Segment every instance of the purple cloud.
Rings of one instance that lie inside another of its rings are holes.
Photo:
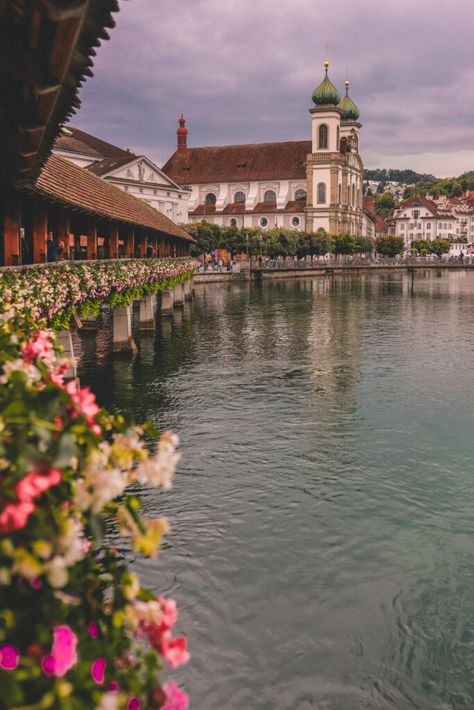
[[[474,105],[472,57],[471,4],[468,0],[419,0],[388,0],[383,3],[373,0],[318,2],[311,0],[227,0],[195,0],[178,3],[167,0],[122,1],[115,31],[98,53],[94,79],[88,81],[82,92],[83,106],[73,124],[103,138],[148,155],[161,164],[174,152],[176,124],[180,111],[188,118],[190,146],[299,139],[310,137],[310,99],[313,88],[321,80],[325,44],[329,43],[330,75],[342,93],[347,64],[350,70],[352,97],[359,106],[364,126],[362,152],[366,166],[410,167],[442,175],[474,168],[474,135],[471,128]]]

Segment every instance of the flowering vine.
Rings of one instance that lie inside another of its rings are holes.
[[[154,557],[169,526],[165,518],[149,519],[141,515],[140,486],[169,489],[179,457],[177,436],[167,432],[160,434],[150,425],[136,427],[122,415],[112,415],[99,408],[92,391],[64,378],[69,364],[63,361],[50,326],[70,317],[71,312],[87,300],[129,298],[131,289],[156,290],[189,277],[193,271],[188,263],[151,260],[145,267],[134,262],[103,269],[101,265],[64,266],[3,274],[0,280],[0,590],[0,707],[21,710],[80,710],[88,708],[99,710],[187,710],[188,698],[172,678],[161,678],[189,660],[186,637],[174,634],[178,611],[174,600],[152,594],[129,568],[118,544],[144,556]],[[127,267],[133,271],[121,282],[117,281]]]

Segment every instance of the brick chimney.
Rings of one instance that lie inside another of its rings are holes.
[[[183,154],[187,152],[187,137],[188,131],[185,125],[186,122],[182,113],[179,122],[179,127],[177,130],[177,154]]]

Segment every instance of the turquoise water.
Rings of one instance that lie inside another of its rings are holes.
[[[92,385],[102,404],[117,407],[179,432],[183,457],[172,493],[143,492],[145,509],[150,515],[167,514],[174,529],[159,560],[132,562],[154,589],[176,597],[181,611],[179,628],[188,634],[193,657],[189,666],[173,674],[189,690],[195,710],[263,710],[443,709],[474,708],[474,588],[473,449],[474,274],[466,272],[372,275],[278,281],[266,285],[218,284],[196,287],[196,301],[159,326],[156,335],[138,335],[141,356],[133,362],[111,358],[109,330],[82,335],[81,381]]]

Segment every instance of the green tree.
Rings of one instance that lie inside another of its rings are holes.
[[[375,200],[375,212],[379,215],[384,217],[384,218],[390,215],[395,207],[395,200],[393,196],[390,192],[384,192],[384,193],[376,195]]]
[[[449,240],[441,239],[436,239],[429,243],[429,251],[434,254],[435,254],[440,258],[444,254],[448,253],[451,245]]]
[[[411,242],[411,252],[422,255],[429,253],[429,241],[422,239],[416,239]]]
[[[405,248],[404,241],[405,240],[401,237],[382,236],[377,238],[375,242],[375,248],[377,253],[389,257],[394,257],[399,254],[403,253]]]

